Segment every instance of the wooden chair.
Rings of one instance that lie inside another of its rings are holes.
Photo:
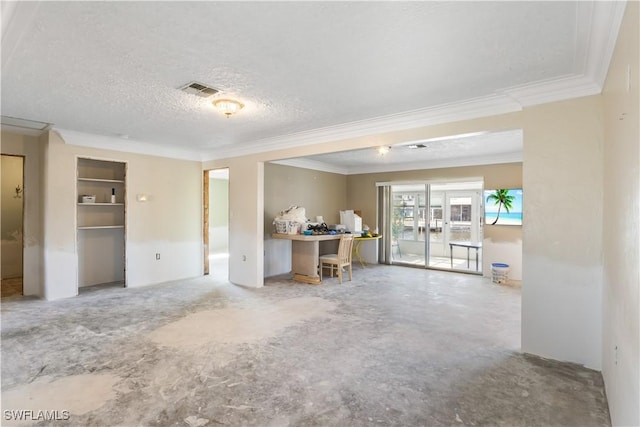
[[[352,251],[354,239],[354,234],[343,234],[340,239],[338,250],[338,254],[330,254],[319,256],[319,270],[320,280],[322,281],[323,268],[330,268],[332,278],[334,269],[335,267],[338,274],[339,282],[342,283],[343,267],[348,267],[349,279],[351,282],[352,278]]]

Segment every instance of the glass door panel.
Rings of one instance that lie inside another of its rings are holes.
[[[401,264],[481,273],[482,211],[482,181],[476,182],[432,184],[405,184],[391,185],[389,227],[391,239],[390,258],[392,264]]]
[[[471,271],[481,273],[482,249],[482,239],[480,230],[481,218],[481,191],[451,191],[446,194],[446,203],[448,210],[448,245],[450,269]]]
[[[449,237],[450,241],[471,241],[471,219],[472,197],[465,195],[463,196],[447,195],[447,202],[449,214],[449,220],[448,224],[449,228]]]
[[[431,192],[430,203],[429,239],[429,249],[430,261],[429,265],[432,266],[436,263],[437,258],[445,258],[448,254],[445,247],[446,243],[445,236],[445,221],[444,210],[445,193],[440,191],[434,191],[433,188]]]
[[[392,263],[419,265],[425,266],[426,210],[426,185],[393,185],[391,195],[392,202],[391,211],[391,233],[392,237],[391,246],[391,255]]]
[[[465,271],[481,272],[481,244],[482,240],[481,219],[481,201],[482,181],[472,183],[454,183],[432,184],[430,188],[430,229],[428,266],[440,269],[449,269]]]

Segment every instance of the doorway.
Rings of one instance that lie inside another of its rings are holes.
[[[229,276],[229,168],[204,171],[205,184],[204,189],[204,202],[205,258],[205,274],[210,274],[213,278],[227,281]]]
[[[395,264],[482,274],[483,207],[482,200],[483,181],[451,182],[394,184],[390,186],[390,211],[386,228],[390,232],[391,238],[389,254],[390,263]]]
[[[2,154],[1,159],[1,224],[0,228],[1,240],[1,296],[5,297],[23,295],[24,247],[23,241],[24,227],[24,156]]]

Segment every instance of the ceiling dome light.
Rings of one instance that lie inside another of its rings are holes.
[[[224,114],[229,118],[232,114],[236,113],[241,110],[244,106],[243,104],[235,100],[229,99],[219,99],[214,101],[213,102],[213,106],[218,110]]]

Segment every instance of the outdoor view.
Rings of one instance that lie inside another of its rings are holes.
[[[450,246],[452,242],[480,242],[481,182],[478,189],[461,189],[448,187],[438,190],[438,186],[433,184],[429,202],[425,185],[395,185],[392,189],[392,213],[391,217],[392,261],[404,264],[425,265],[441,268],[459,268],[475,270],[477,266],[468,264],[465,248]]]

